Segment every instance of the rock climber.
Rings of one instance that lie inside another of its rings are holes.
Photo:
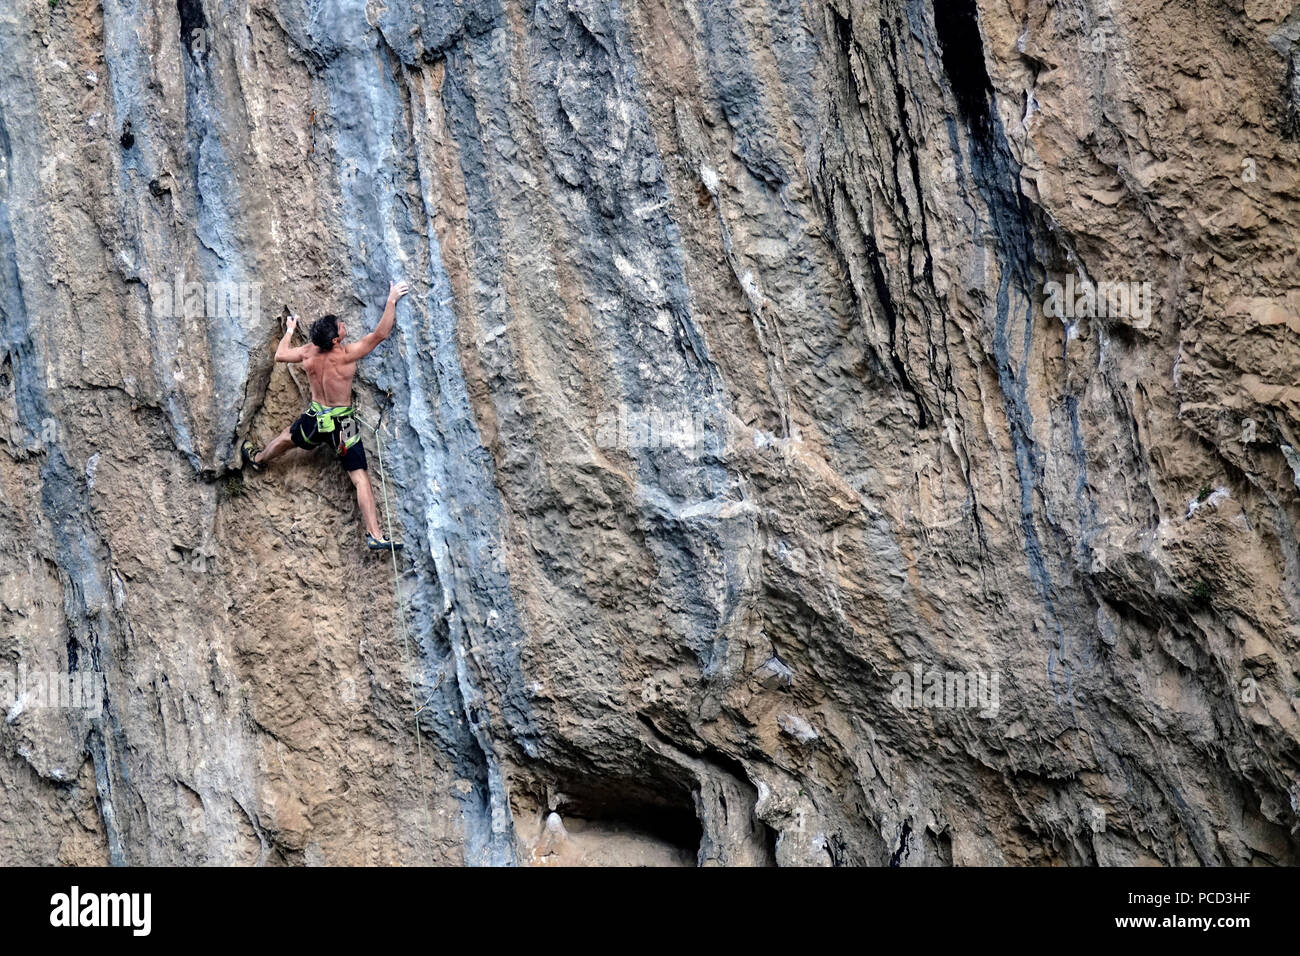
[[[387,339],[394,327],[396,305],[410,290],[405,282],[392,283],[382,318],[374,330],[354,343],[345,343],[346,325],[334,315],[326,314],[311,324],[310,344],[296,347],[290,345],[297,325],[297,316],[289,316],[286,332],[276,348],[274,361],[303,365],[310,382],[312,402],[306,411],[259,452],[245,439],[240,450],[246,464],[257,472],[294,446],[308,450],[329,446],[337,455],[354,485],[370,551],[396,551],[403,545],[385,539],[380,528],[374,495],[367,471],[367,460],[352,400],[352,385],[357,363]]]

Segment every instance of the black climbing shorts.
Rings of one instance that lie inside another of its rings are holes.
[[[323,433],[318,432],[318,421],[311,412],[307,411],[292,423],[290,430],[290,436],[294,446],[308,450],[329,447],[339,458],[344,469],[348,472],[367,469],[368,464],[362,438],[358,437],[355,443],[340,455],[336,442],[345,435],[342,418],[337,420],[335,431]]]

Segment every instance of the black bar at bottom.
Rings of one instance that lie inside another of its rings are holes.
[[[499,940],[513,930],[542,944],[613,946],[601,928],[650,941],[658,931],[702,938],[756,932],[773,942],[782,935],[841,933],[849,940],[882,940],[901,931],[926,945],[1032,938],[1080,941],[1099,939],[1184,942],[1193,937],[1230,945],[1254,935],[1295,932],[1296,871],[1284,869],[1074,869],[713,870],[693,873],[660,870],[304,869],[131,868],[125,869],[5,869],[4,899],[14,940],[27,934],[146,945],[154,941],[211,944],[232,941],[340,946],[355,931],[382,943],[394,933],[431,933],[430,945],[448,945],[452,933]]]

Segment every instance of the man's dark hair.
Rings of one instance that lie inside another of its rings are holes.
[[[334,340],[338,335],[338,318],[332,314],[326,314],[314,322],[311,328],[310,337],[313,344],[323,351],[328,351],[332,349]]]

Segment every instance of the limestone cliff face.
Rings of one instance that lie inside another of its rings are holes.
[[[952,864],[1297,863],[1300,834],[1300,393],[1297,264],[1300,14],[1272,0],[1199,4],[949,0],[423,0],[11,0],[0,7],[0,670],[10,684],[0,742],[0,861],[7,863],[499,863]],[[239,439],[269,440],[308,399],[303,375],[270,359],[287,313],[338,312],[354,332],[375,323],[391,278],[412,282],[391,340],[363,363],[357,390],[376,481],[380,438],[392,517],[407,545],[399,567],[365,553],[347,480],[333,462],[295,452],[262,475],[237,475]],[[36,674],[93,688],[80,706],[49,706]]]

